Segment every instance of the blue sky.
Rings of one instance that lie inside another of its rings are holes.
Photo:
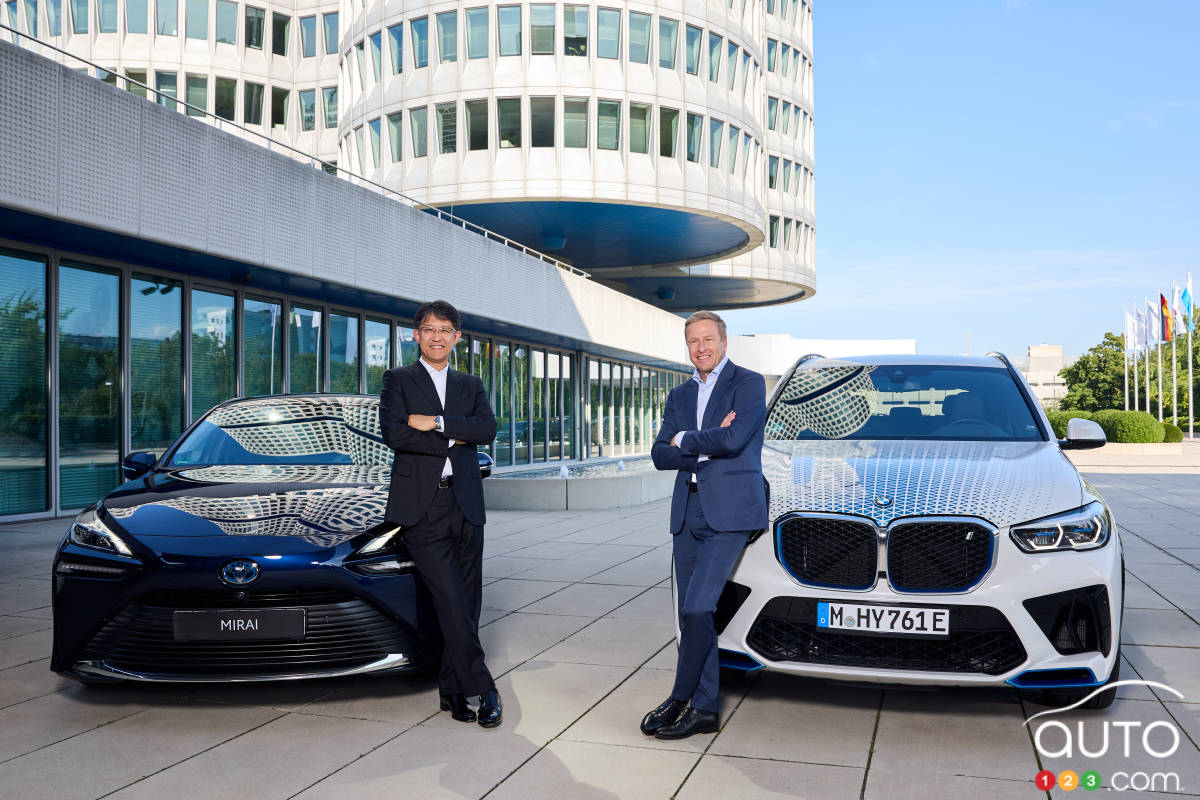
[[[999,348],[1019,361],[1030,343],[1062,344],[1069,355],[1083,352],[1108,331],[1121,331],[1122,309],[1186,279],[1188,269],[1200,284],[1200,2],[961,0],[904,3],[897,0],[818,0],[814,5],[816,164],[817,294],[799,303],[725,314],[732,333],[783,333],[815,338],[915,338],[920,352],[966,352],[968,331],[973,354]]]

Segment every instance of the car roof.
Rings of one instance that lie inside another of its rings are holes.
[[[884,354],[880,355],[863,355],[832,358],[808,357],[799,364],[799,368],[820,368],[832,362],[847,362],[868,365],[910,365],[976,367],[1006,369],[1005,363],[997,357],[989,355],[985,356],[910,354]]]

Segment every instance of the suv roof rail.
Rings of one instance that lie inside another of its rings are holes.
[[[810,353],[802,356],[798,359],[797,364],[803,363],[809,360],[816,359],[822,359],[826,357],[822,355],[815,353]]]

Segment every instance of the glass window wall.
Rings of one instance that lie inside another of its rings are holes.
[[[280,393],[284,391],[282,379],[283,355],[283,317],[280,302],[247,296],[244,300],[242,321],[244,357],[244,395],[249,396],[260,396]]]
[[[529,350],[525,345],[514,344],[512,351],[513,375],[512,379],[514,463],[523,464],[530,462],[530,432],[529,393],[530,363]]]
[[[47,359],[46,298],[47,264],[45,258],[0,250],[0,408],[3,412],[0,416],[0,516],[44,511],[49,508],[49,483],[47,479],[47,401],[46,368]]]
[[[211,291],[193,289],[191,296],[191,362],[190,366],[191,420],[197,419],[218,403],[236,395],[235,326],[235,299],[232,295]]]
[[[330,343],[329,362],[329,391],[355,393],[359,392],[359,367],[360,361],[358,341],[359,337],[359,319],[357,315],[331,312],[329,316],[330,321],[329,334]]]
[[[324,386],[323,331],[323,313],[320,309],[293,304],[290,309],[288,338],[289,342],[289,391],[293,393],[322,391]]]
[[[530,362],[529,366],[531,407],[532,413],[530,421],[531,460],[535,462],[547,460],[547,430],[550,407],[547,385],[546,354],[543,350],[530,350]]]
[[[497,430],[494,459],[497,466],[506,466],[512,464],[512,392],[511,369],[511,345],[506,342],[496,342],[496,358],[494,362],[493,393],[493,409],[497,422]]]
[[[383,374],[389,368],[391,349],[390,323],[386,320],[375,319],[367,317],[364,324],[364,342],[366,377],[366,384],[364,391],[368,394],[381,394]]]

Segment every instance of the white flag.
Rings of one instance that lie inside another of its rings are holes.
[[[1176,335],[1185,334],[1187,330],[1183,308],[1181,288],[1173,282],[1172,314],[1175,326],[1174,331]]]
[[[1146,337],[1146,322],[1144,314],[1140,308],[1135,308],[1135,324],[1134,347],[1135,351],[1141,351],[1145,345]]]
[[[1136,323],[1133,317],[1128,311],[1124,311],[1124,347],[1127,352],[1136,348]]]

